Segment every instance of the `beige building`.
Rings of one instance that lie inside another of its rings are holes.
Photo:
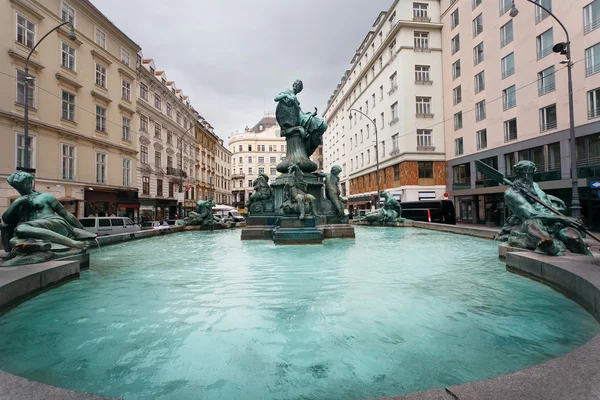
[[[571,195],[568,90],[565,56],[552,52],[553,45],[566,40],[564,31],[547,13],[527,1],[515,1],[519,14],[513,18],[509,16],[513,0],[442,0],[443,43],[445,98],[444,102],[449,191],[455,202],[459,219],[465,222],[501,225],[507,217],[502,194],[505,188],[497,185],[475,171],[474,161],[480,159],[500,170],[508,177],[514,176],[513,165],[520,160],[532,160],[537,166],[536,180],[544,190],[570,203]],[[541,0],[540,4],[548,8],[561,19],[570,34],[572,55],[578,175],[583,214],[592,226],[600,225],[598,190],[589,186],[600,177],[600,46],[600,1],[576,0]]]
[[[231,177],[232,205],[241,210],[245,207],[248,197],[253,191],[253,183],[260,173],[266,173],[272,181],[277,177],[276,167],[286,155],[286,143],[285,138],[280,136],[280,129],[273,114],[267,114],[252,128],[247,128],[242,132],[238,132],[230,135],[228,145],[232,152]]]
[[[3,45],[0,60],[0,85],[3,89],[0,105],[0,213],[4,211],[18,193],[8,186],[5,178],[22,165],[24,151],[30,151],[31,167],[35,169],[36,189],[53,194],[70,211],[79,217],[90,214],[134,216],[139,205],[136,186],[137,122],[135,115],[137,96],[133,88],[136,84],[136,55],[141,48],[115,26],[87,0],[43,0],[39,1],[3,1],[0,5],[0,29]],[[24,94],[24,62],[31,49],[46,33],[67,19],[74,24],[77,40],[67,38],[68,27],[59,28],[44,39],[31,56],[29,67],[33,81],[30,85],[29,107],[29,145],[25,145],[23,136]]]
[[[157,71],[153,59],[144,59],[140,54],[140,62],[138,66],[137,109],[137,116],[139,128],[139,158],[137,183],[141,205],[140,213],[148,220],[174,219],[178,214],[177,196],[181,184],[185,199],[183,206],[187,209],[194,208],[198,193],[197,184],[200,178],[198,135],[195,127],[201,117],[191,104],[188,96],[184,95],[182,89],[178,89],[173,81],[169,81],[165,71]]]
[[[323,138],[323,168],[328,171],[335,164],[342,168],[340,190],[352,208],[368,208],[373,207],[377,189],[376,170],[379,163],[380,174],[379,187],[402,201],[442,198],[445,191],[446,176],[443,113],[442,44],[439,0],[415,1],[396,0],[387,11],[381,12],[351,59],[351,63],[329,100],[324,115],[329,127]],[[366,114],[376,124],[377,132],[372,122],[360,113]]]
[[[232,205],[231,180],[231,159],[232,155],[231,151],[224,146],[223,140],[219,138],[216,147],[216,164],[215,181],[213,182],[214,192],[214,199],[217,204]]]

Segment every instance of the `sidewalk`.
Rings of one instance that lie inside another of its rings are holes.
[[[499,227],[489,227],[484,225],[478,224],[472,224],[456,222],[456,226],[477,230],[479,230],[497,233],[500,232],[501,228]]]

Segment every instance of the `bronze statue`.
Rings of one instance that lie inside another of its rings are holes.
[[[385,191],[381,191],[380,195],[384,200],[384,206],[368,213],[362,218],[359,220],[369,222],[379,222],[383,223],[390,222],[403,222],[407,220],[401,217],[401,207],[399,202]]]
[[[269,185],[269,178],[265,173],[261,173],[255,181],[253,186],[254,192],[249,197],[247,207],[249,208],[251,204],[259,201],[271,199],[273,195],[272,189]]]
[[[326,196],[331,202],[338,216],[343,217],[345,216],[344,211],[345,207],[344,206],[345,201],[341,197],[341,192],[338,186],[339,184],[339,175],[343,169],[337,165],[335,165],[331,168],[330,173],[317,172],[313,173],[315,175],[319,177],[325,178],[325,190]]]
[[[289,179],[287,185],[286,184],[288,198],[280,207],[289,213],[299,214],[299,219],[302,220],[305,218],[306,208],[309,207],[313,216],[317,217],[316,202],[316,198],[312,195],[307,193],[307,182],[304,180],[303,173],[298,165],[290,166],[289,173]]]
[[[94,239],[96,235],[85,230],[75,216],[68,212],[56,198],[50,194],[37,192],[33,188],[33,176],[27,172],[17,171],[8,177],[7,182],[18,191],[21,196],[12,203],[2,216],[2,242],[6,251],[13,249],[21,253],[20,248],[30,247],[26,252],[43,251],[49,250],[50,245],[38,242],[39,249],[35,249],[36,244],[27,241],[32,239],[49,242],[76,249],[86,249],[89,244],[88,239]]]
[[[512,222],[520,223],[519,229],[512,230],[508,238],[509,245],[533,250],[537,249],[549,255],[563,255],[565,248],[574,253],[592,255],[583,240],[579,228],[580,222],[570,218],[550,212],[547,208],[531,198],[528,194],[532,195],[547,205],[553,205],[557,208],[564,209],[564,202],[556,197],[549,196],[539,188],[538,184],[533,181],[533,176],[536,170],[535,164],[530,161],[520,161],[514,167],[517,177],[509,188],[504,193],[505,202],[517,220]]]
[[[185,225],[199,226],[210,226],[214,225],[215,221],[214,215],[212,213],[212,209],[215,205],[214,200],[199,200],[196,204],[196,210],[189,213],[185,220]]]
[[[312,161],[309,158],[322,142],[322,136],[328,127],[326,122],[317,116],[317,109],[311,113],[302,111],[297,96],[303,89],[303,84],[301,80],[296,80],[293,85],[293,89],[287,89],[278,94],[274,100],[278,103],[276,109],[276,118],[281,130],[281,136],[286,137],[287,149],[286,158],[277,166],[277,170],[282,173],[286,173],[288,169],[294,165],[298,165],[301,170],[305,172],[311,172],[316,171],[317,165]]]

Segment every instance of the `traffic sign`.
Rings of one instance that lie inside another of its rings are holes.
[[[600,189],[600,181],[591,181],[590,184],[590,188],[595,189]]]

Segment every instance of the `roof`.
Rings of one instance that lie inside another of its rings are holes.
[[[264,116],[255,126],[250,129],[250,131],[258,132],[259,130],[259,126],[263,124],[263,130],[270,127],[278,125],[275,117],[269,116]]]

